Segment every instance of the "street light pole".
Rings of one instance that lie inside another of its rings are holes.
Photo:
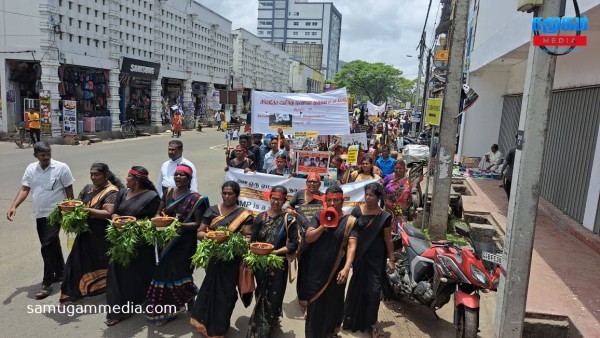
[[[414,114],[417,110],[418,102],[420,95],[421,82],[421,78],[423,63],[423,55],[422,50],[419,55],[419,65],[417,77],[417,86],[415,96],[415,102],[413,110],[413,116],[415,115]],[[416,125],[418,124],[413,122],[411,132],[412,130],[413,137],[416,137]],[[421,112],[421,117],[422,119],[423,115]]]

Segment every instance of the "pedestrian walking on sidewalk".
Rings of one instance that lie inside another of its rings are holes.
[[[22,185],[15,198],[7,214],[7,219],[12,222],[16,214],[16,210],[31,192],[33,201],[32,206],[32,217],[36,219],[37,231],[41,246],[41,252],[44,263],[44,271],[41,289],[35,295],[35,299],[44,299],[52,293],[52,283],[63,281],[64,261],[59,236],[60,227],[50,225],[47,218],[57,203],[67,198],[74,198],[72,185],[74,181],[70,168],[64,163],[52,159],[50,146],[47,142],[41,141],[34,144],[34,156],[38,161],[28,165],[22,179]]]

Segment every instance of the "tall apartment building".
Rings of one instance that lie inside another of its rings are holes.
[[[313,3],[299,0],[259,0],[257,34],[259,38],[271,42],[287,51],[290,56],[314,67],[311,61],[302,56],[301,52],[295,53],[285,45],[293,44],[322,45],[322,57],[319,69],[325,74],[327,79],[332,79],[337,71],[340,47],[341,29],[342,16],[332,3],[324,2],[317,2]]]

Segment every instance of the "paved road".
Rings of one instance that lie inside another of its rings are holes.
[[[32,149],[18,149],[13,143],[0,142],[0,229],[3,233],[0,237],[0,300],[3,314],[0,318],[1,337],[80,337],[85,335],[93,337],[193,337],[187,314],[161,328],[151,325],[138,315],[110,328],[104,326],[104,314],[34,314],[28,313],[29,306],[58,304],[58,284],[54,285],[54,294],[44,300],[38,301],[33,298],[41,282],[42,262],[34,223],[30,216],[31,204],[30,198],[19,207],[15,222],[8,222],[4,216],[18,190],[23,172],[27,164],[34,161]],[[70,165],[76,180],[74,187],[76,192],[89,182],[88,171],[91,164],[96,161],[106,162],[119,177],[124,178],[131,165],[143,165],[149,170],[152,179],[156,180],[161,163],[167,159],[167,143],[171,139],[169,135],[156,135],[135,139],[110,141],[92,145],[66,146],[57,145],[53,147],[53,157]],[[380,320],[382,328],[392,337],[454,337],[451,307],[447,307],[438,312],[440,319],[435,319],[431,312],[408,301],[386,303],[381,307]],[[191,131],[183,133],[184,156],[194,162],[198,172],[200,193],[208,196],[212,205],[220,199],[219,188],[223,178],[224,156],[224,133],[206,129],[205,133]],[[282,328],[276,331],[272,337],[304,337],[304,322],[296,302],[295,285],[289,285],[283,308]],[[251,308],[245,309],[239,301],[234,312],[228,337],[245,337],[246,329]],[[494,296],[482,295],[482,337],[490,337],[494,303]],[[105,304],[104,294],[86,300],[85,304]],[[203,270],[197,270],[194,276],[199,286],[203,277]],[[68,254],[65,235],[61,234],[65,259]],[[342,333],[347,337],[368,337],[364,334]]]

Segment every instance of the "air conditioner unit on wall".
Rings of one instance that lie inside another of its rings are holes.
[[[543,4],[543,0],[518,0],[517,3],[517,10],[520,11],[525,12],[529,12],[533,11],[534,8],[537,7],[541,6]]]

